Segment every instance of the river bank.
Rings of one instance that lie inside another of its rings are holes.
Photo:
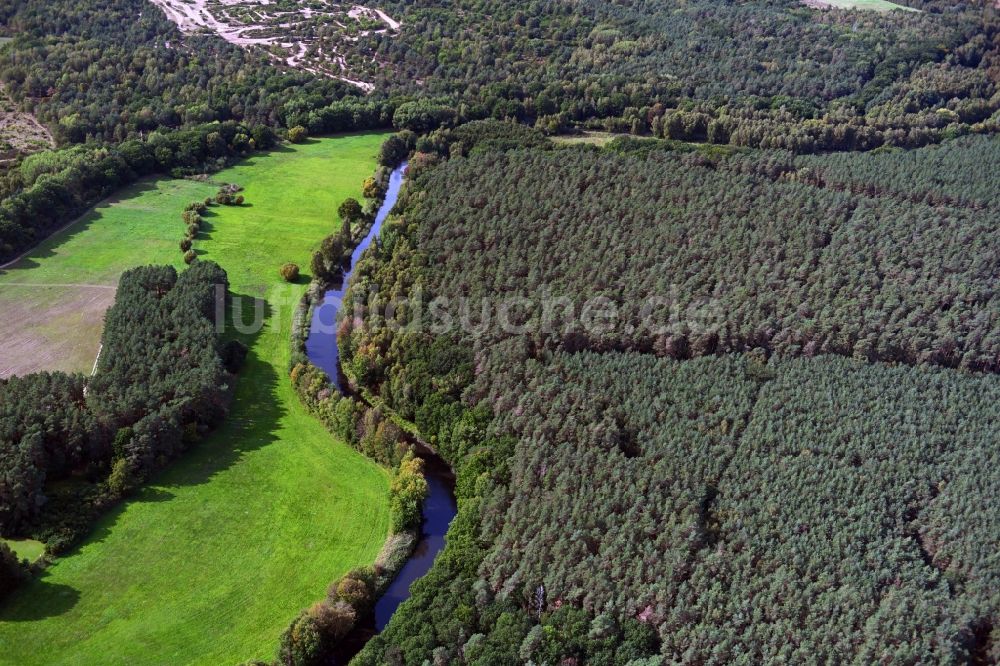
[[[457,511],[454,489],[454,474],[448,465],[430,448],[402,432],[402,437],[422,461],[428,492],[421,508],[421,523],[419,528],[391,535],[377,566],[377,599],[371,612],[360,618],[351,634],[337,650],[339,659],[348,658],[362,648],[370,638],[385,627],[400,604],[408,598],[410,586],[430,569],[437,554],[444,548],[446,531]],[[402,187],[406,166],[405,162],[390,173],[385,196],[367,232],[354,248],[349,263],[338,283],[321,292],[316,283],[310,287],[296,316],[301,329],[293,343],[293,352],[304,353],[309,363],[324,372],[332,385],[342,394],[370,408],[374,407],[361,396],[353,393],[340,368],[337,341],[337,319],[355,264],[377,238],[385,221],[395,205]],[[412,551],[403,563],[391,550],[400,545],[393,540],[400,537],[407,537],[399,541]]]

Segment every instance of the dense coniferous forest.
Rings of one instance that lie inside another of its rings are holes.
[[[171,266],[135,268],[123,274],[113,307],[107,312],[100,357],[93,377],[46,372],[0,381],[0,530],[4,535],[29,534],[45,542],[50,553],[59,553],[83,533],[97,514],[141,482],[150,473],[194,443],[226,414],[229,398],[230,371],[239,355],[234,343],[224,346],[218,342],[214,325],[220,288],[224,297],[227,280],[225,272],[212,262],[198,262],[180,275]],[[231,361],[228,371],[223,358]]]
[[[993,212],[858,194],[767,175],[767,166],[744,156],[717,164],[699,154],[645,149],[637,154],[572,149],[501,152],[477,151],[417,174],[403,201],[404,211],[385,244],[393,257],[375,271],[362,268],[356,273],[356,299],[373,283],[381,288],[371,303],[377,310],[419,281],[426,297],[448,298],[439,320],[457,329],[469,312],[499,320],[501,297],[522,299],[508,319],[527,328],[528,344],[538,349],[633,349],[677,358],[760,347],[785,354],[837,353],[871,360],[917,362],[992,371],[1000,368],[1000,335],[995,288],[996,238],[1000,221]],[[342,342],[344,360],[357,374],[381,383],[392,363],[393,332],[374,340],[361,331]],[[587,307],[603,304],[613,315],[604,326],[586,326]],[[503,327],[487,323],[475,337],[488,345],[508,335]],[[911,178],[910,192],[923,192],[923,181]]]
[[[801,156],[792,161],[793,170],[808,169],[795,177],[826,185],[879,196],[895,196],[933,204],[948,204],[986,210],[994,202],[1000,187],[1000,174],[986,166],[1000,162],[1000,142],[996,138],[964,137],[923,150],[901,150],[865,154],[835,153],[819,156]]]
[[[995,473],[975,467],[996,458],[996,375],[996,363],[995,332],[965,332],[994,320],[995,221],[975,204],[926,204],[926,164],[964,145],[989,152],[990,138],[863,158],[881,162],[887,187],[867,193],[819,182],[801,170],[826,168],[850,182],[838,155],[803,161],[782,153],[730,154],[624,141],[605,149],[512,149],[497,138],[503,126],[485,125],[417,140],[412,176],[398,208],[353,274],[351,292],[363,316],[341,324],[341,354],[347,375],[408,421],[458,469],[459,510],[445,551],[390,624],[358,657],[358,663],[760,663],[818,661],[861,663],[993,663],[997,658],[998,571],[990,548],[1000,530],[990,506]],[[681,327],[700,315],[698,333],[676,339],[628,329],[631,304],[672,285]],[[618,303],[622,320],[595,335],[558,316],[544,325],[541,294],[577,305],[596,296]],[[524,298],[513,320],[528,327],[504,331],[495,319],[483,325],[480,302]],[[431,304],[439,296],[470,299],[448,328]],[[970,192],[989,192],[991,175],[968,171]],[[914,169],[907,188],[900,173]],[[394,321],[382,306],[395,304]]]
[[[565,353],[517,364],[506,348],[488,358],[476,386],[497,415],[483,441],[497,454],[504,440],[517,440],[511,454],[491,472],[481,453],[466,458],[466,507],[452,531],[455,559],[445,557],[441,574],[455,576],[446,589],[435,575],[363,654],[360,663],[418,663],[432,656],[475,664],[553,663],[563,658],[588,663],[628,663],[609,655],[597,660],[586,643],[605,626],[610,633],[635,621],[657,632],[644,644],[668,663],[730,664],[837,660],[847,663],[977,663],[998,658],[989,637],[1000,602],[991,551],[982,545],[996,539],[995,515],[982,515],[996,482],[994,470],[974,470],[969,460],[992,461],[998,434],[992,411],[998,388],[992,376],[971,377],[950,370],[876,365],[835,357],[781,361],[753,355],[713,357],[680,362],[636,353]],[[579,613],[575,628],[548,629],[567,613]],[[480,557],[462,567],[456,558]]]

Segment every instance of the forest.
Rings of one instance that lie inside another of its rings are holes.
[[[982,511],[999,481],[993,467],[976,470],[970,461],[993,461],[998,433],[992,411],[998,390],[992,376],[970,376],[941,368],[874,365],[833,356],[783,360],[732,354],[678,362],[638,353],[560,353],[520,363],[505,349],[489,356],[474,388],[497,415],[481,440],[489,449],[463,458],[459,485],[462,510],[451,531],[448,551],[386,631],[369,644],[357,663],[441,663],[508,664],[574,659],[579,663],[693,663],[712,664],[832,661],[847,663],[990,663],[998,657],[991,634],[1000,605],[991,544],[1000,528],[993,513]],[[605,636],[627,656],[592,645]],[[626,637],[642,636],[641,651]]]
[[[992,137],[964,137],[922,150],[856,154],[838,153],[816,156],[789,157],[791,169],[797,171],[796,177],[828,187],[835,187],[877,196],[894,196],[934,205],[945,204],[979,210],[988,208],[1000,190],[1000,175],[991,169],[983,169],[983,165],[993,164],[1000,160],[1000,141]]]
[[[29,535],[45,543],[50,554],[63,552],[84,534],[96,516],[141,483],[148,475],[195,443],[227,414],[231,383],[241,357],[239,342],[221,343],[215,329],[220,286],[223,300],[228,283],[225,272],[213,262],[201,261],[179,274],[170,266],[146,266],[123,273],[115,301],[106,314],[101,353],[93,377],[45,372],[0,381],[0,531],[6,535]]]
[[[228,120],[277,126],[299,105],[321,106],[342,98],[356,96],[359,92],[342,82],[292,70],[281,70],[261,51],[248,51],[211,36],[184,36],[159,9],[145,0],[94,0],[82,3],[69,0],[41,3],[21,1],[8,4],[3,22],[8,33],[15,37],[2,58],[0,76],[13,97],[32,111],[53,133],[60,145],[88,142],[118,142],[154,131]],[[285,93],[289,88],[297,92],[293,99]]]
[[[1000,220],[993,211],[924,203],[818,186],[770,169],[771,156],[708,157],[645,145],[639,153],[573,149],[497,151],[478,150],[412,174],[413,182],[401,200],[401,220],[386,227],[386,262],[357,270],[353,296],[381,312],[420,283],[426,316],[483,346],[509,336],[499,321],[501,298],[518,305],[511,319],[525,330],[525,344],[534,349],[636,350],[679,358],[759,347],[786,355],[840,354],[874,361],[923,363],[990,371],[1000,370],[1000,334],[994,276]],[[343,362],[360,377],[396,392],[391,375],[397,337],[406,349],[414,333],[394,329],[376,337],[361,329],[341,341]],[[603,300],[613,317],[602,326],[586,320],[587,307]],[[907,183],[910,193],[923,192],[925,186],[914,168]],[[448,300],[436,313],[430,306],[434,298]],[[468,313],[475,313],[476,326],[462,325]],[[397,308],[402,325],[414,314]],[[879,167],[888,181],[892,170]]]
[[[369,97],[343,81],[278,64],[264,48],[244,49],[207,34],[183,34],[158,8],[143,0],[59,1],[41,4],[20,0],[0,14],[6,32],[15,38],[0,59],[0,77],[16,101],[42,121],[61,145],[88,141],[119,142],[157,129],[231,120],[280,128],[325,126],[325,131],[388,126],[399,106],[407,104],[436,108],[439,123],[487,118],[512,118],[557,128],[592,119],[618,131],[798,150],[920,144],[975,129],[994,130],[996,113],[997,19],[995,10],[974,2],[917,2],[923,12],[819,12],[791,0],[720,4],[709,1],[646,0],[627,3],[462,1],[460,11],[435,0],[383,3],[383,8],[402,21],[399,31],[365,31],[334,46],[345,54],[355,76],[376,83]],[[319,115],[332,108],[338,117],[321,121]],[[325,38],[321,29],[313,38],[321,45]],[[395,124],[405,126],[405,112]]]
[[[51,187],[67,186],[73,193],[39,191],[16,167],[4,177],[0,194],[42,199],[37,209],[0,211],[0,260],[12,258],[112,190],[149,171],[169,173],[271,145],[257,134],[266,131],[318,134],[395,126],[420,133],[484,118],[514,119],[554,133],[588,126],[676,140],[793,151],[868,150],[884,146],[921,146],[964,135],[996,132],[1000,98],[995,84],[1000,58],[997,11],[971,3],[918,2],[922,12],[819,12],[791,0],[728,4],[655,0],[617,5],[597,2],[510,3],[473,0],[454,13],[447,2],[388,3],[385,8],[403,19],[400,31],[364,31],[338,47],[351,49],[349,61],[377,85],[367,96],[347,82],[280,65],[262,48],[244,49],[211,35],[183,33],[148,0],[61,0],[42,4],[21,0],[2,9],[0,33],[13,37],[0,54],[0,80],[21,111],[32,113],[49,130],[60,149],[84,144],[91,158],[76,163],[77,151],[43,158],[78,168],[56,176]],[[163,144],[191,144],[193,135],[171,136],[172,132],[214,123],[245,128],[224,137],[226,145],[190,146],[172,157],[158,153],[155,166],[140,169],[119,151],[164,153]]]
[[[851,187],[853,176],[842,157],[679,149],[674,143],[613,142],[607,149],[505,146],[503,125],[488,123],[418,139],[401,202],[353,273],[349,299],[362,308],[341,323],[341,357],[347,377],[413,426],[458,472],[459,511],[443,553],[390,623],[356,658],[359,664],[467,663],[732,664],[827,662],[977,664],[997,661],[998,584],[993,547],[1000,529],[988,505],[999,481],[990,462],[996,457],[996,304],[993,300],[996,220],[967,193],[988,192],[993,175],[969,168],[935,181],[932,168],[968,148],[988,155],[996,143],[990,138],[961,139],[936,147],[861,156],[880,172],[871,190]],[[547,321],[539,293],[577,306],[599,296],[617,304],[620,320],[595,332],[564,312]],[[630,305],[660,291],[669,297],[665,332],[643,331]],[[522,298],[514,331],[480,317],[480,303]],[[473,314],[430,307],[444,296]],[[948,194],[948,204],[926,196],[931,191]]]
[[[386,3],[386,9],[404,22],[399,35],[371,34],[360,42],[379,57],[364,74],[378,89],[455,98],[464,103],[467,117],[520,118],[557,130],[573,122],[590,121],[608,129],[682,139],[799,150],[873,148],[883,144],[914,146],[966,131],[980,124],[995,125],[996,14],[977,3],[918,2],[922,12],[817,12],[796,2],[780,0],[749,3],[682,2],[662,0],[622,3],[585,2],[517,3],[477,0],[461,3],[463,11],[452,11],[452,2]]]

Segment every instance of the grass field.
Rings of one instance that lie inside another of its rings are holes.
[[[389,530],[388,473],[333,438],[301,408],[286,379],[292,302],[305,286],[281,287],[277,267],[289,259],[308,267],[309,251],[336,225],[336,207],[345,196],[359,196],[362,179],[373,170],[381,135],[369,134],[317,141],[252,159],[216,177],[243,185],[248,206],[214,209],[206,233],[195,243],[199,253],[227,268],[234,293],[265,299],[269,315],[260,334],[245,336],[252,349],[238,386],[232,413],[222,428],[172,465],[132,501],[105,517],[82,548],[53,564],[42,578],[19,591],[0,611],[0,664],[234,664],[249,658],[273,658],[280,633],[297,611],[323,596],[327,584],[353,566],[373,562]],[[173,239],[180,225],[172,220],[197,190],[181,190],[158,206],[171,220]],[[172,242],[167,255],[156,258],[167,262],[180,253]],[[124,237],[118,251],[127,252],[134,244]]]
[[[44,552],[44,546],[41,542],[30,539],[0,539],[6,543],[20,559],[25,559],[32,563],[39,558]]]

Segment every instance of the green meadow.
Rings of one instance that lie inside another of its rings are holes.
[[[44,544],[38,541],[30,539],[0,539],[2,541],[8,545],[19,558],[33,562],[44,554]]]
[[[212,208],[195,246],[201,258],[215,260],[228,271],[232,290],[244,302],[259,301],[266,316],[262,330],[241,335],[251,350],[237,385],[232,412],[224,425],[160,474],[138,495],[104,517],[81,547],[52,564],[41,578],[21,589],[0,610],[0,664],[235,664],[251,658],[272,659],[281,632],[300,609],[323,596],[328,583],[351,568],[373,562],[389,531],[388,473],[333,437],[300,406],[287,380],[291,310],[306,284],[283,285],[277,270],[287,260],[308,268],[310,253],[322,237],[337,227],[336,206],[347,196],[360,197],[361,181],[373,171],[382,134],[363,134],[314,141],[252,158],[212,177],[244,186],[245,206]],[[106,230],[97,262],[80,245],[90,234],[90,228],[43,249],[14,273],[22,283],[68,276],[81,280],[111,279],[125,263],[176,263],[181,255],[176,243],[184,233],[179,213],[187,202],[214,193],[216,184],[163,181],[143,184],[97,210],[91,227],[100,227],[112,209],[151,205],[148,235],[139,236],[119,228]]]

